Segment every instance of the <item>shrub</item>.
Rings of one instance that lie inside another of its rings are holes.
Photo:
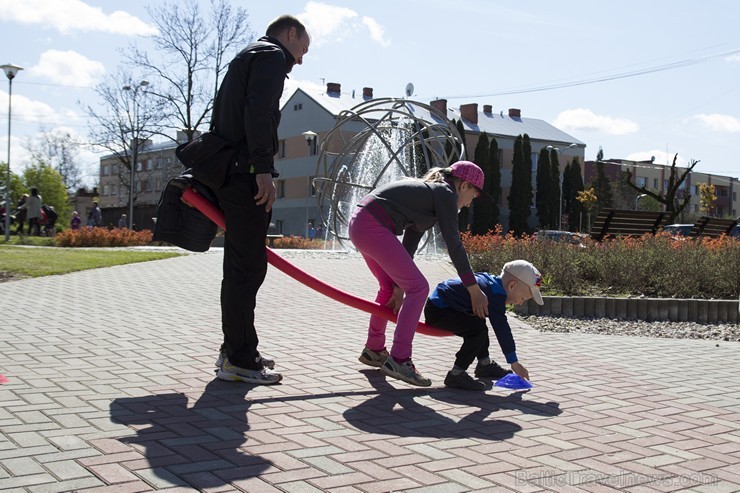
[[[291,235],[280,238],[274,239],[274,247],[277,249],[324,249],[324,241],[317,239],[309,239],[304,237]]]
[[[725,237],[696,240],[674,240],[668,234],[648,235],[641,237],[619,237],[599,242],[586,240],[582,246],[560,242],[542,241],[530,236],[516,238],[512,235],[502,235],[499,231],[483,236],[462,235],[464,245],[469,253],[473,270],[499,273],[504,263],[520,258],[531,261],[542,272],[544,292],[548,294],[581,295],[600,294],[661,297],[736,299],[740,290],[740,241]]]
[[[96,227],[91,229],[85,228],[74,230],[69,229],[59,233],[55,237],[56,245],[60,247],[118,247],[147,245],[151,243],[152,239],[152,233],[150,230],[134,231],[126,228],[120,229],[111,229]]]

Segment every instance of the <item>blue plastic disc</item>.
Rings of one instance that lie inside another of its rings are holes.
[[[529,389],[533,387],[531,383],[514,373],[506,375],[500,379],[496,381],[495,386],[504,388],[517,390],[524,389]]]

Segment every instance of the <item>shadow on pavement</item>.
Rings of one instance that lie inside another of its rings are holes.
[[[533,414],[543,416],[555,416],[561,413],[558,403],[550,402],[544,404],[521,399],[525,392],[518,392],[505,396],[499,396],[486,393],[447,389],[398,389],[391,386],[380,372],[372,370],[362,370],[370,384],[377,390],[379,394],[342,413],[349,424],[365,432],[395,435],[405,437],[464,438],[474,438],[494,441],[508,439],[522,429],[519,424],[501,419],[488,419],[491,414],[503,408],[518,410],[525,414]],[[451,404],[476,407],[480,409],[456,421],[416,401],[417,397],[425,397]]]
[[[191,408],[187,407],[188,397],[181,393],[160,394],[151,396],[115,399],[110,405],[111,421],[126,425],[136,430],[136,436],[119,438],[120,442],[132,445],[143,452],[154,475],[161,480],[160,486],[170,485],[196,488],[200,490],[219,487],[235,481],[257,476],[270,467],[272,463],[258,456],[248,454],[239,448],[248,440],[245,434],[249,428],[247,412],[251,402],[246,399],[246,393],[253,387],[212,380]]]

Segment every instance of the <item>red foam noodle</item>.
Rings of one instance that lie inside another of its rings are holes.
[[[397,317],[389,308],[368,300],[353,295],[328,284],[298,268],[280,256],[267,246],[267,261],[274,267],[301,283],[334,300],[354,308],[386,319],[396,323]],[[189,187],[182,194],[183,200],[200,211],[221,228],[225,230],[225,223],[223,213],[213,204]],[[419,321],[416,331],[422,334],[433,336],[453,336],[453,333],[435,328]]]

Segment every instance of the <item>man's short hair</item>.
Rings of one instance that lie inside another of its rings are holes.
[[[290,15],[282,15],[271,22],[266,31],[267,36],[275,37],[279,35],[283,32],[291,28],[295,27],[299,38],[302,38],[306,33],[306,29],[302,22],[297,17]]]

